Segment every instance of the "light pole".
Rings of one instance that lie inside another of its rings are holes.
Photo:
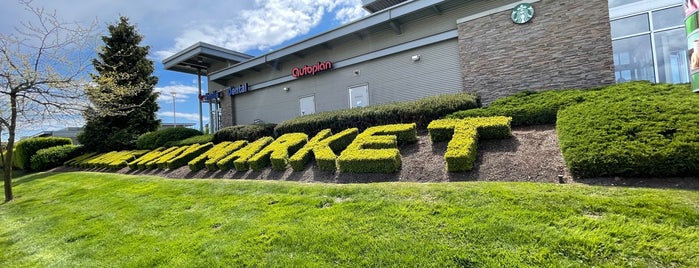
[[[176,106],[175,104],[176,100],[175,95],[176,97],[176,92],[174,91],[171,92],[173,99],[173,127],[176,127]]]

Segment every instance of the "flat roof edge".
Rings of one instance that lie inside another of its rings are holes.
[[[440,4],[449,0],[420,0],[418,1],[410,1],[401,3],[395,6],[372,14],[368,16],[317,35],[303,40],[285,47],[262,55],[218,71],[210,73],[210,76],[215,80],[247,69],[255,66],[250,66],[246,63],[253,60],[264,59],[264,63],[272,61],[298,52],[312,47],[370,27],[389,22],[399,17]]]

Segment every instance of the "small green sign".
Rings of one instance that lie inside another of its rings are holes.
[[[528,3],[522,3],[520,4],[519,4],[513,8],[511,18],[514,23],[519,24],[523,24],[528,22],[533,18],[534,14],[534,9],[532,5]]]

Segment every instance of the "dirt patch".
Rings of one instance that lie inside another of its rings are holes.
[[[469,172],[448,173],[443,157],[446,150],[447,142],[433,143],[425,133],[419,135],[417,143],[401,147],[402,168],[399,172],[391,174],[358,174],[320,171],[314,162],[309,163],[303,171],[295,172],[290,168],[284,171],[277,171],[267,168],[262,171],[211,171],[203,170],[192,173],[187,166],[172,170],[132,170],[125,168],[115,172],[134,175],[151,175],[172,178],[211,178],[261,180],[337,183],[398,182],[438,182],[461,181],[506,181],[559,183],[559,175],[562,175],[566,183],[582,183],[595,185],[699,189],[699,179],[695,178],[605,178],[578,180],[572,178],[566,167],[559,147],[557,135],[554,124],[513,128],[513,138],[497,140],[480,140],[478,146],[478,154],[474,169]],[[63,167],[56,171],[65,171],[71,169]]]

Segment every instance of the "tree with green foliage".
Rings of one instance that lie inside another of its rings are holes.
[[[159,108],[156,101],[157,95],[154,88],[158,81],[157,77],[153,76],[154,68],[153,62],[147,58],[150,46],[140,46],[143,36],[138,34],[134,25],[131,25],[126,17],[121,17],[119,23],[108,27],[109,36],[102,36],[104,45],[92,63],[98,75],[91,75],[94,84],[86,89],[88,97],[92,105],[84,114],[86,121],[85,129],[78,139],[88,151],[105,151],[135,148],[135,142],[140,135],[157,129],[160,123],[155,114]]]

